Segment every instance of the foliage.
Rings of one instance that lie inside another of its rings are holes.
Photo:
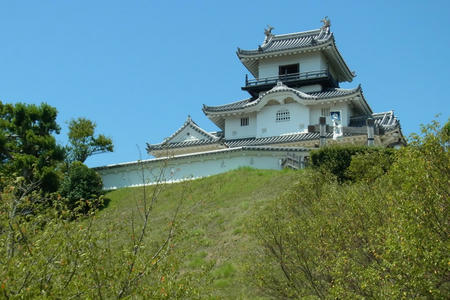
[[[183,276],[188,276],[192,288],[200,292],[199,296],[193,298],[210,299],[255,299],[258,295],[258,290],[248,284],[249,277],[242,271],[248,251],[256,246],[255,240],[251,239],[244,226],[245,222],[252,217],[253,211],[258,211],[289,186],[293,178],[297,177],[301,172],[290,171],[258,170],[247,168],[243,168],[226,173],[189,182],[189,189],[183,202],[183,209],[179,219],[182,223],[177,231],[174,241],[173,255],[182,261],[181,270]],[[132,198],[138,188],[128,188],[114,191],[105,195],[112,200],[107,208],[101,211],[97,221],[106,224],[108,220],[118,222],[132,214],[130,202],[125,200]],[[183,187],[183,184],[169,184],[160,195],[154,213],[155,217],[151,231],[153,235],[158,235],[160,231],[166,227],[171,213],[176,207],[176,201]],[[127,235],[123,231],[117,234],[117,240],[127,240]]]
[[[196,275],[180,276],[179,267],[182,263],[179,256],[173,255],[173,242],[178,224],[177,216],[179,208],[172,212],[170,220],[162,229],[163,235],[148,235],[151,226],[150,221],[156,218],[153,214],[153,207],[163,187],[159,185],[149,191],[145,189],[135,192],[142,192],[131,215],[131,219],[110,220],[100,225],[96,222],[98,212],[92,211],[85,218],[72,221],[65,217],[73,212],[63,210],[59,207],[50,208],[40,205],[41,201],[31,201],[32,197],[43,197],[35,188],[27,185],[21,178],[14,182],[10,182],[0,195],[0,290],[1,298],[106,298],[126,298],[132,295],[139,295],[144,298],[194,298],[200,294],[194,284]],[[31,214],[17,213],[23,203],[37,213]],[[117,239],[118,232],[126,232],[126,238]],[[180,193],[179,199],[183,199],[185,195]],[[49,201],[53,203],[62,203],[55,201]]]
[[[55,191],[58,185],[57,181],[58,177],[55,168],[58,163],[64,159],[64,150],[61,146],[57,145],[53,133],[59,133],[60,129],[56,121],[57,112],[56,109],[44,103],[38,106],[31,104],[18,103],[14,104],[4,104],[0,102],[0,171],[3,175],[1,179],[5,180],[5,177],[15,178],[17,176],[23,176],[28,183],[39,181],[43,182],[42,188],[46,191]]]
[[[229,299],[256,298],[258,292],[248,284],[248,279],[241,268],[246,259],[245,254],[256,245],[244,230],[244,223],[255,210],[259,210],[285,189],[300,172],[256,170],[246,168],[219,175],[188,182],[166,185],[121,189],[105,194],[111,201],[106,208],[74,220],[64,217],[72,213],[66,210],[61,217],[61,208],[46,210],[46,214],[39,214],[39,221],[19,215],[14,224],[14,235],[17,239],[15,256],[4,265],[0,264],[0,286],[4,282],[4,290],[0,289],[1,299],[5,291],[10,298],[100,298],[99,290],[103,298],[116,298],[124,286],[128,286],[125,298],[164,299]],[[142,240],[138,243],[144,220],[143,215],[145,199],[148,207],[155,192],[156,197],[148,222],[147,228]],[[3,245],[10,231],[5,214],[0,213],[0,224],[6,224],[0,231],[0,252],[4,251]],[[20,230],[21,229],[30,245],[32,256],[27,252]],[[151,259],[160,248],[160,259]],[[174,215],[181,200],[182,204],[175,220]],[[139,249],[136,256],[133,249]]]
[[[414,135],[409,146],[395,152],[395,160],[387,172],[378,173],[378,178],[370,176],[358,181],[341,184],[331,175],[313,169],[307,170],[291,190],[255,217],[250,227],[263,248],[249,255],[248,273],[250,278],[255,278],[255,284],[268,295],[279,298],[336,298],[340,299],[357,298],[428,298],[445,299],[450,292],[449,249],[449,183],[450,165],[448,148],[449,144],[449,122],[442,129],[437,122],[423,128],[422,135]],[[372,171],[362,172],[363,167],[373,163],[374,154],[381,163],[377,170],[382,170],[386,164],[385,157],[380,157],[375,152],[353,157],[349,166],[353,177],[358,174],[367,175]]]
[[[75,161],[68,168],[60,187],[60,195],[65,198],[66,204],[69,210],[75,211],[77,213],[87,213],[89,210],[99,208],[102,204],[102,180],[99,174],[94,170],[89,168],[81,162]]]
[[[359,181],[374,181],[378,178],[382,176],[389,171],[392,165],[395,161],[395,150],[390,148],[368,148],[366,152],[362,153],[352,156],[350,164],[347,168],[344,173],[345,177],[354,182]]]
[[[83,118],[79,118],[77,119],[72,119],[69,123],[69,132],[68,134],[70,146],[68,147],[69,157],[69,161],[79,161],[83,163],[88,157],[96,154],[113,151],[113,144],[111,139],[101,134],[95,137],[95,132],[96,124],[90,120]]]
[[[319,169],[330,172],[336,176],[340,182],[352,179],[352,175],[347,171],[352,161],[353,156],[364,153],[370,154],[377,161],[370,165],[375,166],[380,162],[383,161],[383,169],[387,170],[392,160],[393,149],[387,148],[347,145],[335,145],[333,146],[325,147],[311,152],[311,162],[313,167]],[[353,172],[355,172],[356,164],[360,164],[355,162],[354,161]],[[360,167],[358,172],[364,171]],[[361,174],[354,174],[358,176]]]

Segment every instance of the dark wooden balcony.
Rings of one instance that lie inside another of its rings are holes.
[[[321,84],[327,87],[338,87],[337,81],[332,77],[331,73],[327,70],[320,70],[318,71],[303,72],[290,74],[276,76],[249,80],[247,74],[245,80],[245,86],[241,89],[247,91],[253,96],[257,96],[259,92],[266,91],[270,89],[276,85],[279,80],[284,84],[290,87],[298,87],[306,85],[315,84]]]

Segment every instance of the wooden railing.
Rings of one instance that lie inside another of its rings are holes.
[[[305,156],[303,159],[299,156],[293,153],[287,153],[285,158],[282,159],[282,164],[281,162],[282,168],[288,168],[296,170],[305,168],[307,164],[307,160]]]
[[[331,76],[328,70],[321,70],[317,71],[314,71],[297,73],[282,75],[263,78],[255,79],[251,79],[249,80],[247,74],[245,80],[245,87],[253,86],[271,84],[275,84],[279,81],[282,81],[284,83],[301,80],[307,80],[311,79],[331,77]]]

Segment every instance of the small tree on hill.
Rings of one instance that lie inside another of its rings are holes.
[[[111,138],[105,136],[101,134],[95,137],[95,132],[96,124],[90,120],[83,118],[78,118],[76,119],[72,119],[69,123],[69,132],[68,136],[70,145],[68,147],[69,157],[69,161],[79,161],[83,163],[88,157],[96,154],[113,151],[113,144]]]
[[[102,180],[98,173],[88,167],[79,161],[75,161],[68,167],[67,173],[62,182],[60,190],[61,196],[65,198],[68,207],[71,211],[75,211],[81,213],[86,213],[93,208],[98,208],[101,204],[102,184]]]

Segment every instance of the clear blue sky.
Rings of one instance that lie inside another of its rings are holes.
[[[276,28],[272,31],[277,34],[315,29],[321,26],[320,19],[329,15],[338,47],[351,70],[355,70],[357,75],[353,82],[341,85],[347,88],[356,87],[360,82],[367,100],[375,112],[393,110],[399,118],[406,135],[419,130],[419,124],[428,122],[441,112],[441,121],[449,117],[450,57],[450,1],[305,1],[152,1],[148,0],[134,1],[1,1],[0,3],[0,100],[4,102],[48,103],[59,110],[58,120],[64,130],[56,139],[61,143],[66,143],[67,121],[77,117],[86,117],[95,121],[100,132],[112,137],[116,152],[94,156],[86,161],[90,167],[139,159],[138,144],[144,159],[149,157],[145,152],[145,142],[158,143],[182,125],[188,114],[202,127],[210,131],[218,129],[201,113],[202,104],[218,105],[242,99],[248,95],[240,89],[247,71],[236,57],[236,48],[253,49],[263,42],[263,29],[268,23]]]

